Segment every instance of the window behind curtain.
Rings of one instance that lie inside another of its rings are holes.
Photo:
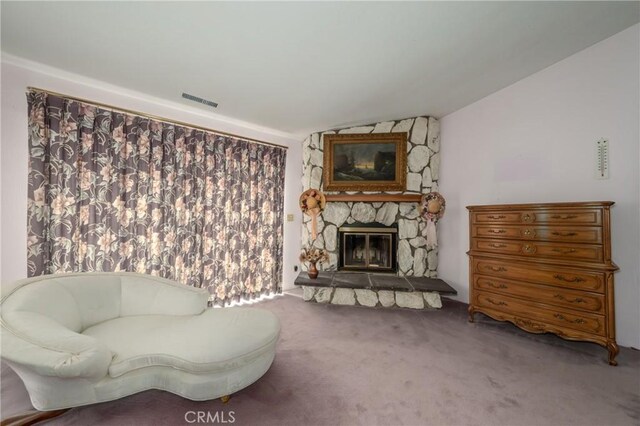
[[[283,247],[283,207],[286,149],[257,143],[104,108],[34,90],[27,92],[30,160],[28,195],[28,275],[91,271],[130,271],[157,275],[194,286],[208,288],[214,301],[219,304],[281,290]]]

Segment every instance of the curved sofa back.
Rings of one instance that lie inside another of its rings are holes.
[[[205,290],[188,286],[154,276],[123,272],[116,273],[80,273],[47,275],[30,278],[19,281],[5,293],[0,301],[2,321],[11,325],[11,317],[19,318],[23,312],[37,313],[46,317],[75,332],[80,332],[95,324],[122,316],[162,314],[167,315],[192,315],[201,313],[206,307],[209,293]]]

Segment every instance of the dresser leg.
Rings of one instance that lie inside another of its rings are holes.
[[[607,344],[609,365],[615,366],[619,365],[615,359],[619,352],[619,348],[617,344],[614,342],[608,342]]]
[[[471,305],[468,308],[468,322],[473,323],[474,321],[474,317],[475,311]]]

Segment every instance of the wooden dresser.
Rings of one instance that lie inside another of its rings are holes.
[[[566,339],[589,341],[607,347],[609,354],[609,364],[617,365],[615,358],[618,352],[615,335],[614,282],[613,273],[619,268],[611,261],[610,209],[614,202],[577,202],[570,203],[527,204],[468,206],[470,226],[470,288],[469,321],[473,322],[475,312],[481,312],[497,320],[508,321],[529,332],[538,333],[552,332]]]

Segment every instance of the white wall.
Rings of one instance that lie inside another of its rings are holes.
[[[285,222],[284,243],[284,289],[292,288],[294,278],[293,265],[297,265],[300,248],[299,230],[301,225],[301,214],[298,209],[301,169],[301,144],[298,137],[206,112],[202,110],[163,100],[11,56],[3,54],[1,76],[1,133],[0,148],[1,210],[0,280],[4,284],[26,276],[26,227],[28,159],[26,87],[33,86],[128,109],[136,110],[155,115],[261,140],[288,146],[285,183],[285,213],[295,213],[293,222]]]
[[[640,25],[636,25],[554,65],[441,119],[441,191],[447,199],[447,213],[439,225],[440,257],[439,276],[459,290],[459,300],[468,301],[468,216],[465,206],[477,204],[610,200],[616,203],[612,210],[612,257],[621,269],[615,276],[617,337],[620,345],[640,347],[640,174],[639,131]],[[604,137],[610,140],[610,179],[595,180],[595,141]]]

